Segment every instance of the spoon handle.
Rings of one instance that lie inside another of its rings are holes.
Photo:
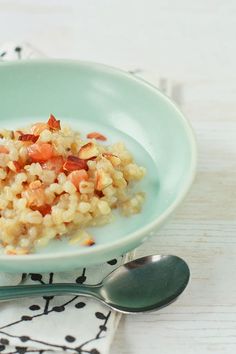
[[[88,296],[99,297],[97,291],[100,287],[97,285],[80,285],[68,283],[54,283],[56,284],[44,285],[28,285],[6,286],[0,286],[0,301],[3,301],[15,299],[28,297],[32,297],[52,295],[60,295],[71,294]]]

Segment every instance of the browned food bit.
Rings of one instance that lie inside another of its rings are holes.
[[[107,158],[113,157],[111,156],[117,157],[117,156],[109,152],[103,152],[102,155],[103,156]]]
[[[30,141],[34,143],[38,140],[39,136],[40,135],[28,134],[21,134],[18,139],[18,140],[23,141],[28,141],[26,142]]]
[[[87,160],[95,157],[99,155],[99,151],[97,147],[94,143],[90,142],[81,147],[78,154],[79,158],[82,159]]]
[[[5,145],[0,145],[0,153],[7,154],[9,154],[9,149],[4,146]]]
[[[63,166],[63,168],[65,171],[69,171],[82,170],[88,170],[88,166],[86,161],[82,159],[72,155],[70,156],[68,156],[66,161],[65,162]]]
[[[90,139],[94,139],[102,141],[106,141],[107,139],[105,136],[98,132],[92,132],[88,134],[87,133],[87,138]]]
[[[15,161],[10,161],[7,166],[10,170],[17,173],[21,170],[21,166],[20,166],[19,162]]]
[[[85,239],[82,243],[82,245],[91,247],[92,246],[96,243],[95,242],[93,239],[89,238],[87,239]]]
[[[36,210],[40,212],[42,216],[44,216],[51,213],[51,206],[48,204],[43,204],[45,205],[37,206],[31,206],[31,209],[35,211]]]
[[[20,162],[18,161],[13,161],[13,163],[15,167],[16,172],[19,172],[20,171],[22,167]]]
[[[95,190],[95,195],[99,197],[100,198],[101,198],[105,195],[104,194],[101,190]]]
[[[60,130],[61,128],[60,124],[60,120],[58,120],[54,117],[55,116],[51,114],[49,119],[47,123],[49,128],[52,130]]]

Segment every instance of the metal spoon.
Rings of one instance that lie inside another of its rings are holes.
[[[189,281],[190,273],[188,266],[181,258],[174,256],[165,256],[153,255],[137,259],[120,266],[111,273],[100,283],[96,285],[82,285],[66,283],[61,284],[41,285],[29,285],[7,286],[0,287],[0,299],[1,301],[27,297],[51,295],[57,295],[74,294],[92,297],[104,303],[113,309],[120,312],[127,313],[137,313],[159,309],[171,303],[183,292]]]

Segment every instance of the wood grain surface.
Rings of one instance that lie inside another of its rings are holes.
[[[140,68],[177,82],[181,84],[182,94],[182,109],[189,118],[197,135],[199,154],[198,172],[192,190],[169,224],[148,242],[138,249],[138,255],[153,253],[174,254],[181,256],[189,263],[192,275],[190,284],[184,294],[171,306],[156,313],[123,317],[113,342],[111,350],[111,354],[236,354],[236,282],[235,278],[236,252],[236,75],[235,65],[236,61],[235,21],[236,5],[235,0],[169,0],[99,0],[96,4],[91,0],[39,0],[0,0],[0,42],[9,40],[30,42],[52,57],[77,58],[102,62],[127,69]]]
[[[232,354],[236,352],[236,283],[235,278],[236,252],[236,140],[236,124],[235,113],[236,103],[233,99],[226,104],[219,94],[219,90],[227,92],[229,87],[221,81],[218,86],[213,83],[192,84],[189,89],[187,84],[183,89],[185,101],[183,105],[184,112],[190,119],[197,136],[199,155],[198,170],[195,182],[190,193],[169,224],[148,242],[137,250],[140,255],[154,253],[179,255],[187,261],[191,270],[191,282],[184,294],[171,306],[155,313],[132,317],[130,316],[123,317],[113,345],[112,354],[122,353],[127,354],[155,353],[170,354],[176,353],[201,354],[211,353],[218,354]],[[231,95],[236,89],[236,85],[231,87]],[[198,101],[200,91],[202,97]]]

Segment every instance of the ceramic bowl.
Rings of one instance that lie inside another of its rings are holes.
[[[92,228],[88,230],[95,236],[96,244],[92,247],[70,246],[66,240],[60,241],[52,241],[46,248],[37,250],[34,254],[22,256],[14,256],[0,255],[0,271],[19,272],[36,272],[63,271],[104,262],[132,250],[153,235],[175,210],[182,201],[191,185],[195,174],[196,162],[196,145],[192,130],[188,122],[173,102],[154,87],[128,73],[99,64],[75,61],[40,60],[9,63],[0,63],[0,127],[15,129],[37,121],[46,120],[52,112],[57,118],[70,124],[72,128],[80,130],[84,133],[97,130],[109,137],[109,142],[124,141],[128,148],[133,154],[137,162],[147,168],[147,175],[138,188],[146,193],[146,197],[142,212],[129,218],[122,217],[116,213],[114,223],[98,228]]]

